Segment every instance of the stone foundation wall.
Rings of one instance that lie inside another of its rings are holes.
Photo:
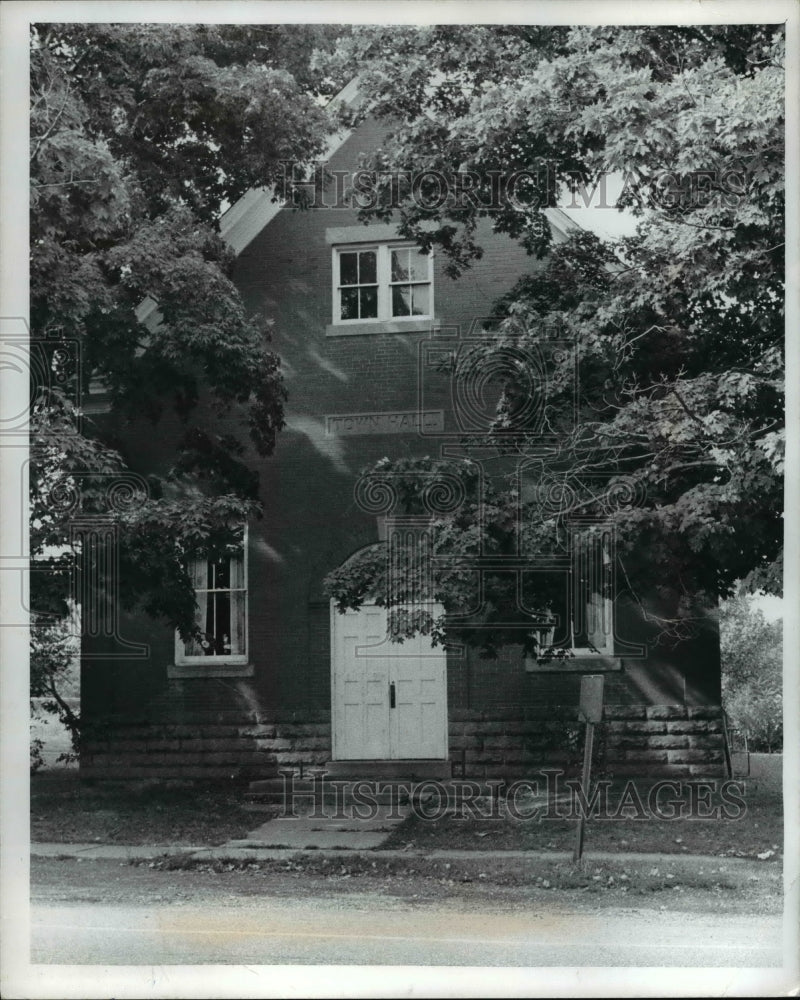
[[[676,705],[646,706],[609,706],[603,716],[607,733],[605,767],[619,775],[654,773],[666,776],[724,776],[724,742],[720,706],[696,707]]]
[[[326,718],[309,720],[307,712],[299,722],[296,714],[217,712],[181,724],[107,721],[101,725],[95,724],[85,736],[80,768],[82,777],[94,779],[166,779],[248,781],[271,776],[280,768],[321,765],[330,758],[330,721]]]
[[[331,728],[328,713],[264,713],[216,712],[179,724],[110,720],[86,733],[81,761],[81,775],[86,778],[131,779],[254,780],[273,776],[279,768],[305,769],[323,766],[331,757]],[[608,705],[595,736],[595,771],[610,777],[634,775],[669,777],[724,776],[723,730],[718,707]],[[584,729],[573,706],[510,706],[485,712],[451,708],[449,734],[453,774],[476,779],[518,777],[545,767],[560,767],[576,775],[582,763]]]
[[[603,723],[596,727],[594,761],[596,772],[601,771],[607,776],[653,776],[664,777],[725,776],[721,713],[718,706],[694,707],[679,705],[607,705],[604,710]],[[560,767],[577,775],[582,764],[584,728],[573,706],[543,705],[507,708],[501,711],[451,710],[450,753],[455,773],[460,776],[462,764],[467,778],[493,778],[518,777],[545,767]]]

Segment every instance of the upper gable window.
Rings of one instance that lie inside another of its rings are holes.
[[[423,254],[415,247],[389,248],[390,267],[391,308],[393,317],[410,316],[431,316],[431,256]]]
[[[433,318],[433,287],[432,256],[423,253],[414,245],[391,243],[373,245],[343,246],[333,247],[333,275],[334,279],[333,324],[338,326],[427,320]]]
[[[359,250],[337,251],[339,279],[338,288],[338,315],[334,315],[334,320],[345,321],[378,318],[378,277],[377,264],[378,252],[377,248]]]

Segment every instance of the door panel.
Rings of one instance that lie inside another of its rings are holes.
[[[332,715],[334,731],[334,754],[337,759],[382,759],[390,753],[388,705],[388,665],[384,658],[358,656],[357,649],[366,645],[379,645],[385,634],[385,627],[381,629],[381,615],[347,612],[345,616],[335,615],[333,637],[334,662]]]
[[[404,655],[395,657],[392,667],[397,692],[396,707],[391,716],[393,756],[397,758],[443,758],[447,757],[446,666],[445,653],[439,648],[433,648],[428,637],[417,635],[400,646]]]
[[[387,640],[386,609],[366,604],[358,612],[348,611],[342,616],[331,607],[333,759],[391,759],[420,758],[447,759],[446,656],[441,648],[434,649],[427,637],[417,636],[401,644]],[[395,688],[395,707],[390,704],[390,684]]]

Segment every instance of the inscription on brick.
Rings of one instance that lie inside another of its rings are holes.
[[[340,414],[326,416],[326,436],[391,434],[424,432],[431,433],[444,430],[444,412],[440,410],[422,411],[399,411],[374,413]]]

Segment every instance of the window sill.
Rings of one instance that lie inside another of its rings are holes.
[[[557,658],[541,663],[531,657],[526,657],[523,662],[527,673],[602,673],[622,670],[622,661],[620,657],[612,655],[577,651],[573,657]]]
[[[167,668],[168,679],[193,679],[231,677],[252,677],[254,673],[254,667],[252,663],[237,663],[215,662],[207,663],[169,664]]]
[[[436,318],[415,320],[395,320],[375,321],[341,324],[328,324],[325,329],[326,336],[344,336],[370,334],[421,333],[430,333],[440,328],[440,320]]]

